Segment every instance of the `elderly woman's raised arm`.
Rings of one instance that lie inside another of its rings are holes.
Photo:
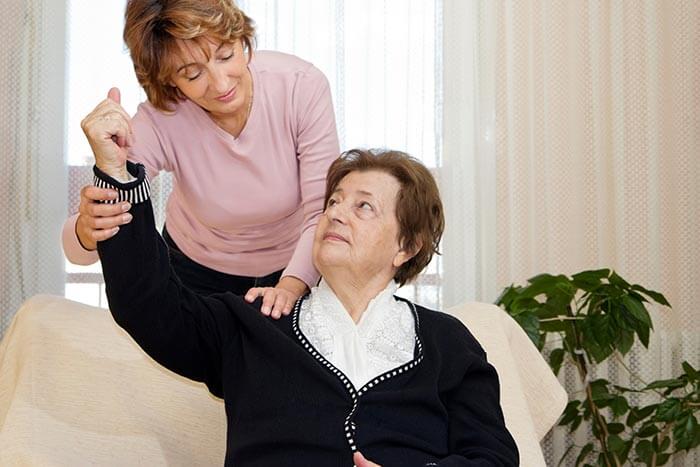
[[[166,245],[156,230],[145,171],[142,165],[128,162],[128,170],[137,180],[123,184],[95,167],[95,184],[104,188],[113,188],[119,192],[119,199],[129,201],[131,205],[132,222],[123,225],[114,237],[98,243],[98,251],[102,264],[110,310],[114,318],[150,356],[167,368],[185,377],[206,383],[212,393],[221,396],[221,370],[222,352],[235,341],[236,328],[229,310],[221,300],[198,296],[182,285],[171,269]]]

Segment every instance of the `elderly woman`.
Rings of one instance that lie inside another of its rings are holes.
[[[121,106],[118,89],[113,89],[81,123],[93,152],[111,154],[112,159],[142,163],[152,179],[164,170],[173,174],[173,189],[168,198],[163,234],[176,273],[187,287],[205,294],[228,291],[246,296],[249,301],[264,295],[262,312],[276,317],[289,313],[296,300],[319,279],[311,258],[314,230],[323,209],[326,170],[340,152],[329,85],[323,73],[313,65],[294,56],[272,51],[252,51],[255,38],[253,21],[230,0],[129,0],[126,5],[124,35],[139,83],[148,97],[132,118]],[[67,219],[63,229],[63,245],[67,258],[78,265],[97,262],[96,242],[110,237],[130,220],[128,200],[115,198],[115,191],[91,186],[82,189],[79,213]],[[125,182],[129,175],[123,171],[114,175]],[[118,202],[101,204],[100,200],[113,200]]]
[[[183,286],[171,268],[167,247],[155,228],[143,166],[128,163],[135,180],[124,184],[113,177],[125,168],[97,159],[95,172],[98,185],[111,187],[132,201],[133,222],[122,227],[117,235],[98,244],[111,311],[115,319],[150,356],[174,372],[207,385],[210,391],[225,400],[228,424],[226,465],[257,466],[362,466],[451,466],[518,465],[518,451],[505,425],[499,403],[498,377],[477,341],[457,319],[393,296],[397,286],[412,280],[428,264],[439,243],[444,224],[442,206],[434,179],[423,165],[403,153],[350,150],[329,167],[324,210],[315,233],[312,258],[323,279],[296,303],[292,314],[276,321],[250,310],[253,306],[232,293],[201,296]]]

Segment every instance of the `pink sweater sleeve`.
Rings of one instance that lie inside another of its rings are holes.
[[[62,231],[62,242],[64,253],[70,262],[77,265],[89,265],[98,261],[98,254],[96,250],[87,250],[81,245],[75,232],[75,226],[79,214],[77,213],[68,218],[65,222]]]
[[[294,98],[296,121],[297,155],[299,162],[300,185],[304,219],[300,239],[289,263],[282,275],[296,277],[306,283],[310,288],[316,285],[319,275],[312,263],[312,249],[315,227],[323,210],[327,171],[329,166],[339,155],[339,145],[332,101],[329,84],[322,72],[315,67],[311,67],[308,72],[300,76]]]
[[[129,160],[144,164],[148,176],[152,180],[156,177],[160,170],[167,165],[161,140],[148,113],[148,104],[141,104],[137,112],[132,119],[132,124],[134,129],[135,141],[134,145],[129,151]],[[65,256],[72,263],[78,265],[90,265],[96,263],[99,258],[96,250],[91,251],[83,248],[78,239],[75,228],[79,213],[71,215],[65,222],[62,231],[62,244]]]

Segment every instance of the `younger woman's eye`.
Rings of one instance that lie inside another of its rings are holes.
[[[234,54],[231,51],[231,53],[225,56],[220,58],[221,61],[226,61],[232,58]]]
[[[201,72],[191,76],[186,76],[186,79],[189,81],[193,81],[197,79],[201,74]]]

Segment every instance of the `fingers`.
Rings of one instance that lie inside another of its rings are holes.
[[[81,198],[81,204],[84,199],[88,201],[106,201],[116,199],[118,193],[114,190],[101,188],[91,185],[87,185],[82,188],[80,192]]]
[[[353,461],[355,465],[355,467],[382,467],[377,464],[374,463],[368,460],[358,451],[356,451],[353,456]]]
[[[127,202],[112,204],[104,204],[97,201],[115,199],[117,195],[116,191],[86,185],[81,191],[81,200],[79,208],[79,216],[76,223],[76,232],[81,243],[88,249],[96,249],[96,243],[112,237],[119,231],[119,226],[129,223],[132,219],[132,215],[127,212],[132,206]]]
[[[246,294],[245,300],[251,303],[261,296],[263,299],[260,311],[265,315],[277,319],[284,315],[288,315],[291,311],[295,301],[295,297],[290,292],[283,289],[270,287],[251,288]]]
[[[81,127],[96,157],[99,166],[104,165],[118,165],[126,156],[125,149],[133,145],[134,139],[131,117],[120,104],[120,94],[118,88],[111,88],[108,97],[98,104],[81,122]]]
[[[87,216],[96,217],[102,217],[115,216],[119,214],[125,213],[129,210],[131,206],[128,202],[124,202],[113,204],[103,204],[98,201],[114,200],[117,196],[117,192],[114,190],[100,188],[93,186],[86,186],[81,189],[81,199],[79,208],[79,212]]]
[[[279,319],[280,315],[279,309],[275,309],[274,307],[278,300],[278,295],[280,298],[283,294],[283,292],[277,289],[273,288],[266,288],[263,294],[263,300],[261,308],[261,312],[266,315],[270,316],[275,319]]]
[[[120,104],[120,90],[116,87],[112,87],[108,92],[108,99],[112,100],[118,104]]]
[[[82,226],[85,224],[81,224],[82,214],[78,219],[76,226],[77,232],[83,246],[90,250],[96,249],[97,242],[106,240],[114,236],[119,230],[119,225],[109,229],[101,229],[97,230]]]
[[[284,315],[288,315],[291,311],[292,305],[293,305],[288,293],[282,292],[278,292],[274,300],[271,311],[271,315],[274,319],[278,319]]]

